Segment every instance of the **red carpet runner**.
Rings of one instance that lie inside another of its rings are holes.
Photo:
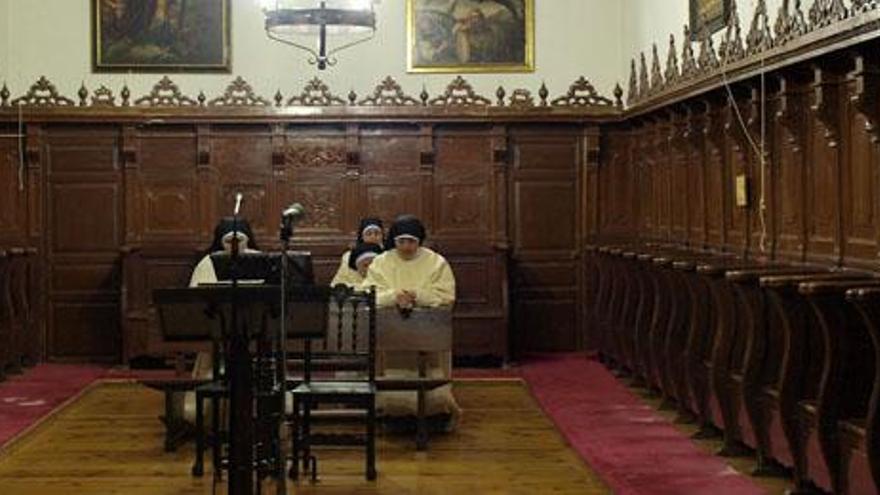
[[[538,402],[570,444],[611,487],[616,494],[624,495],[699,494],[723,495],[760,494],[765,492],[745,476],[738,473],[720,459],[701,450],[684,434],[658,415],[629,391],[600,364],[581,356],[557,355],[536,357],[523,365],[522,374]]]
[[[0,384],[0,447],[78,393],[89,384],[106,373],[106,368],[94,366],[42,364],[32,369],[27,369],[23,375],[8,377],[6,381]]]

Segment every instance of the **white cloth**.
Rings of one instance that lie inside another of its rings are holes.
[[[349,266],[349,262],[351,251],[349,250],[342,255],[339,266],[334,277],[331,282],[331,286],[335,286],[339,284],[343,284],[355,288],[359,288],[365,279],[356,270],[352,270]]]

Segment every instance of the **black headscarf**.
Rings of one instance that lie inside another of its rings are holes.
[[[208,254],[215,252],[224,250],[222,239],[227,234],[234,231],[234,221],[233,217],[223,217],[214,229],[214,235],[212,243],[208,251]],[[258,250],[255,237],[247,220],[239,218],[237,224],[237,231],[249,237],[247,247],[251,249]]]
[[[382,247],[378,245],[369,243],[360,243],[351,250],[349,257],[348,264],[350,269],[357,271],[357,259],[363,254],[369,252],[375,253],[377,255],[382,253],[383,251]]]
[[[383,230],[383,221],[379,218],[373,217],[366,217],[361,219],[357,233],[356,238],[357,245],[363,243],[363,233],[366,228],[370,226],[376,226]]]
[[[401,235],[411,235],[419,239],[420,245],[423,244],[427,237],[425,228],[421,221],[414,215],[410,214],[404,214],[397,217],[389,230],[386,242],[386,251],[395,248],[395,238]]]

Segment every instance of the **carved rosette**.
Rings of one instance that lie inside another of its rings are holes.
[[[594,87],[585,77],[581,76],[570,86],[568,91],[565,95],[552,100],[550,105],[554,106],[577,107],[610,107],[614,105],[613,101],[598,94]]]
[[[34,83],[26,94],[20,97],[13,99],[11,103],[13,105],[40,106],[44,107],[51,106],[72,106],[75,104],[73,100],[63,96],[58,93],[56,88],[45,76],[41,76],[36,83]]]
[[[359,105],[372,106],[417,106],[421,104],[417,99],[405,94],[399,84],[391,76],[387,76],[374,90],[370,96],[364,98],[358,102]]]
[[[669,45],[667,55],[666,67],[664,75],[665,84],[668,86],[672,86],[678,83],[680,73],[678,63],[677,51],[676,49],[674,35],[670,33],[669,40]]]
[[[213,99],[208,102],[208,106],[223,106],[240,107],[267,106],[271,103],[265,99],[255,94],[251,86],[240,76],[239,76],[229,84],[225,90],[223,95]]]
[[[177,86],[168,76],[164,76],[153,88],[149,94],[135,100],[133,104],[154,107],[195,106],[199,104],[194,100],[182,94]]]
[[[287,106],[329,106],[346,105],[345,100],[340,97],[331,94],[327,85],[317,78],[313,78],[305,87],[300,95],[291,97],[287,102]]]
[[[322,190],[302,189],[299,199],[305,209],[308,213],[305,217],[303,223],[304,227],[319,228],[330,228],[338,224],[339,212],[338,202],[336,198]]]
[[[491,100],[485,97],[476,94],[473,90],[472,86],[461,76],[457,76],[447,87],[444,94],[429,100],[429,105],[442,106],[484,106],[491,105]]]
[[[297,168],[314,168],[333,165],[345,164],[347,160],[347,155],[346,150],[343,146],[335,147],[327,147],[298,145],[289,147],[284,150],[284,163],[289,166]]]

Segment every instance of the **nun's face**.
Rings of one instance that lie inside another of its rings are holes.
[[[379,245],[381,246],[383,242],[383,233],[381,228],[377,227],[373,227],[365,230],[362,235],[362,239],[364,243]]]
[[[420,244],[418,240],[407,237],[399,237],[395,239],[396,251],[401,258],[405,260],[410,260],[414,258],[418,251]]]

